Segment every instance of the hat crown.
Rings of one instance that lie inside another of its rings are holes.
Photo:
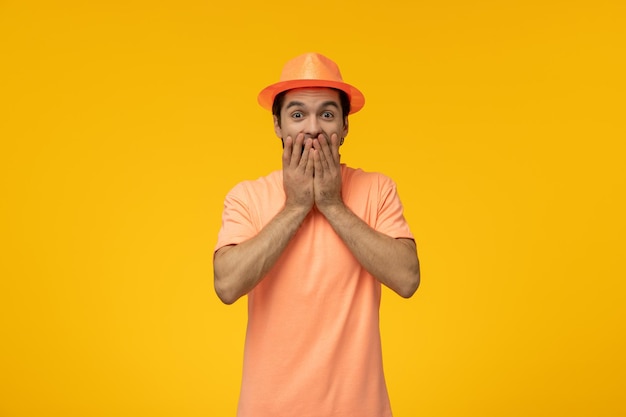
[[[339,68],[335,62],[324,56],[318,53],[306,53],[295,58],[287,62],[284,66],[280,77],[280,81],[301,80],[323,80],[341,82],[343,81]]]
[[[306,53],[290,60],[283,67],[279,82],[270,85],[264,88],[259,94],[257,98],[260,105],[266,109],[272,111],[273,104],[277,95],[291,89],[300,88],[332,88],[342,91],[347,94],[350,104],[350,114],[357,112],[364,106],[365,99],[362,93],[355,87],[343,81],[338,65],[333,61],[326,57],[318,53]]]

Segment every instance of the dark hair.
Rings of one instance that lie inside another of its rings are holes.
[[[284,98],[288,90],[286,90],[276,95],[272,107],[272,114],[277,117],[278,126],[281,126],[281,116],[280,114],[282,106],[284,102]],[[346,92],[335,88],[331,88],[339,93],[340,104],[342,109],[342,117],[347,117],[350,112],[350,100]]]

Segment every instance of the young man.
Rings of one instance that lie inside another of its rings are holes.
[[[238,412],[239,417],[279,417],[283,416],[314,417],[375,417],[392,416],[383,373],[379,326],[379,309],[382,283],[404,297],[411,297],[420,283],[419,263],[413,237],[405,220],[394,182],[382,174],[365,172],[340,163],[339,149],[348,133],[348,115],[363,108],[364,98],[360,91],[343,81],[337,65],[321,54],[310,53],[294,58],[285,65],[279,82],[262,90],[258,97],[260,105],[274,113],[274,131],[283,142],[282,169],[257,180],[237,184],[226,197],[222,223],[214,256],[215,291],[223,302],[229,304],[248,294],[248,318],[242,386]]]

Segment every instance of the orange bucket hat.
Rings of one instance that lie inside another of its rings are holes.
[[[326,87],[338,89],[346,93],[350,101],[350,114],[356,113],[365,105],[365,99],[362,93],[356,88],[346,83],[344,83],[337,64],[328,58],[318,53],[307,53],[294,58],[287,62],[283,68],[279,82],[271,85],[262,90],[258,96],[258,102],[264,108],[271,111],[274,99],[279,93],[295,88],[314,87]]]

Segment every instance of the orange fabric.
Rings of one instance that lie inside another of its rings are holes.
[[[350,114],[353,114],[362,109],[365,103],[365,98],[361,92],[355,87],[344,82],[337,64],[328,58],[318,53],[306,53],[290,60],[284,66],[280,77],[280,81],[265,88],[258,94],[258,102],[264,108],[271,111],[274,100],[276,95],[289,89],[311,87],[326,87],[335,88],[343,91],[348,95],[351,104],[350,109]]]
[[[379,326],[380,283],[362,268],[322,215],[314,209],[308,216],[273,268],[248,296],[248,322],[241,393],[238,412],[238,417],[389,417],[391,412],[383,371]],[[240,243],[252,237],[277,214],[284,204],[285,197],[282,185],[282,171],[276,171],[268,176],[239,184],[228,194],[216,250],[226,245]],[[348,207],[375,229],[396,238],[413,238],[404,217],[394,183],[388,177],[342,166],[343,198]]]

